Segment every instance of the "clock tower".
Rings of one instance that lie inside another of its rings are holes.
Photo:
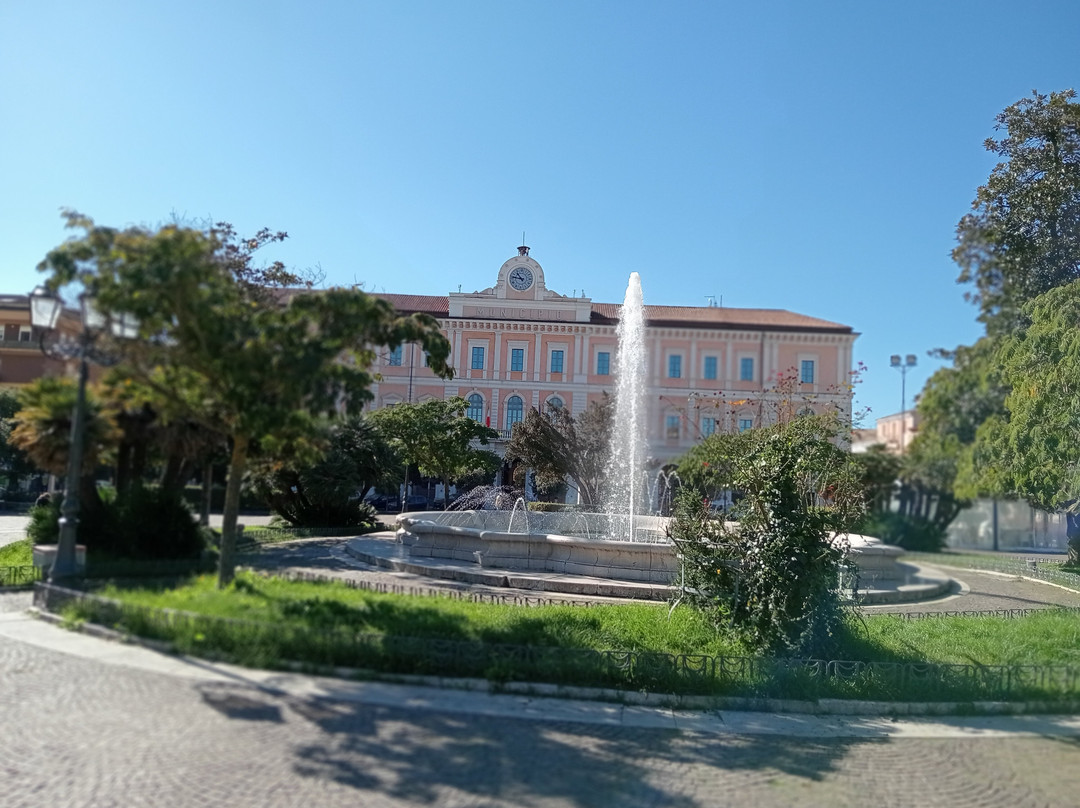
[[[540,264],[529,255],[530,247],[522,245],[517,248],[517,255],[505,261],[500,268],[494,286],[471,293],[449,293],[449,312],[451,317],[474,317],[488,319],[514,319],[559,322],[590,322],[591,301],[583,296],[572,298],[549,290],[546,285],[544,271]]]
[[[505,262],[500,270],[496,286],[499,296],[511,300],[544,300],[546,290],[543,271],[539,264],[529,256],[529,246],[521,245],[518,249],[518,255]]]

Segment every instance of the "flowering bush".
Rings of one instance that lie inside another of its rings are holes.
[[[713,435],[702,446],[712,467],[723,469],[729,485],[741,495],[731,512],[734,522],[725,522],[710,513],[705,492],[688,487],[682,492],[669,533],[682,560],[680,599],[710,614],[718,626],[729,626],[752,648],[770,653],[827,654],[846,615],[838,580],[847,549],[846,532],[861,517],[864,505],[859,473],[849,454],[836,445],[842,424],[829,414],[797,418],[734,435]]]

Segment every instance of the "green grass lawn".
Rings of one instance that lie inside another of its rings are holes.
[[[183,652],[221,656],[252,666],[275,667],[286,661],[307,663],[314,669],[343,666],[395,673],[419,673],[643,689],[656,692],[808,698],[839,697],[872,699],[973,701],[1000,698],[1060,700],[1080,696],[1080,681],[1062,676],[1040,679],[1009,673],[1006,692],[997,666],[1080,666],[1080,614],[1054,611],[1017,619],[987,617],[933,618],[910,621],[886,614],[854,621],[842,637],[837,659],[877,663],[941,663],[976,667],[929,677],[912,676],[886,664],[849,677],[812,675],[801,667],[745,667],[738,672],[689,670],[661,654],[690,654],[731,658],[750,656],[745,649],[687,606],[670,613],[666,604],[531,607],[473,603],[448,598],[379,594],[332,583],[292,582],[243,572],[229,589],[217,591],[213,576],[194,577],[177,586],[106,587],[101,593],[126,605],[108,613],[88,604],[68,611],[68,617],[112,624],[138,635],[167,640]],[[644,655],[631,663],[618,660],[619,651]],[[206,617],[165,616],[163,608]],[[590,655],[577,649],[618,653]]]
[[[718,633],[700,614],[684,606],[670,614],[667,604],[618,604],[585,608],[569,605],[532,607],[470,602],[445,598],[373,593],[330,582],[295,582],[243,573],[229,589],[217,590],[213,575],[204,575],[176,588],[123,588],[111,585],[101,593],[134,605],[182,610],[226,618],[299,625],[312,629],[347,629],[357,632],[472,642],[672,653],[740,655],[747,651],[726,635]],[[841,659],[866,661],[922,661],[952,663],[1045,665],[1050,664],[1080,664],[1080,614],[1050,611],[1024,618],[958,617],[907,620],[891,615],[874,615],[855,623],[843,641]]]
[[[667,606],[659,604],[610,605],[585,608],[567,605],[534,607],[474,603],[446,598],[373,593],[330,582],[295,582],[242,573],[228,590],[217,590],[214,576],[202,576],[176,588],[120,588],[112,584],[100,593],[139,606],[175,609],[228,618],[300,625],[310,629],[347,629],[357,632],[471,642],[682,653],[733,654],[742,652],[738,644],[716,633],[700,615],[688,609],[677,609],[669,621]]]
[[[0,547],[0,566],[23,566],[32,564],[32,541],[27,538]]]

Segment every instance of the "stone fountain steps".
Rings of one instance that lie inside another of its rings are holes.
[[[586,596],[665,601],[670,596],[671,586],[640,581],[593,577],[586,574],[567,574],[537,570],[513,570],[481,566],[475,559],[439,557],[412,554],[390,534],[370,534],[363,537],[348,540],[344,549],[348,555],[364,563],[399,572],[478,585]]]
[[[344,549],[348,555],[366,564],[405,573],[475,585],[593,597],[662,601],[669,600],[677,587],[665,584],[545,571],[504,569],[478,564],[475,558],[446,558],[412,553],[391,534],[375,534],[348,540]],[[898,572],[887,579],[870,576],[859,582],[859,601],[865,606],[930,600],[951,594],[953,582],[944,572],[928,566],[906,562],[897,562]]]

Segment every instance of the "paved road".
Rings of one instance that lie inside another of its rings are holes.
[[[7,808],[38,806],[358,806],[920,806],[1010,806],[1072,806],[1080,789],[1080,720],[1036,717],[929,721],[783,716],[743,713],[697,715],[605,704],[575,703],[262,673],[174,658],[67,632],[20,614],[28,595],[1,595],[0,600],[0,802]]]
[[[24,516],[4,515],[0,515],[0,547],[12,542],[17,541],[25,537],[25,527],[29,519]]]
[[[25,529],[29,519],[23,515],[0,514],[0,547],[26,537]],[[239,522],[249,525],[265,525],[269,523],[271,516],[241,516]],[[220,527],[222,518],[221,514],[211,514],[211,526]]]

